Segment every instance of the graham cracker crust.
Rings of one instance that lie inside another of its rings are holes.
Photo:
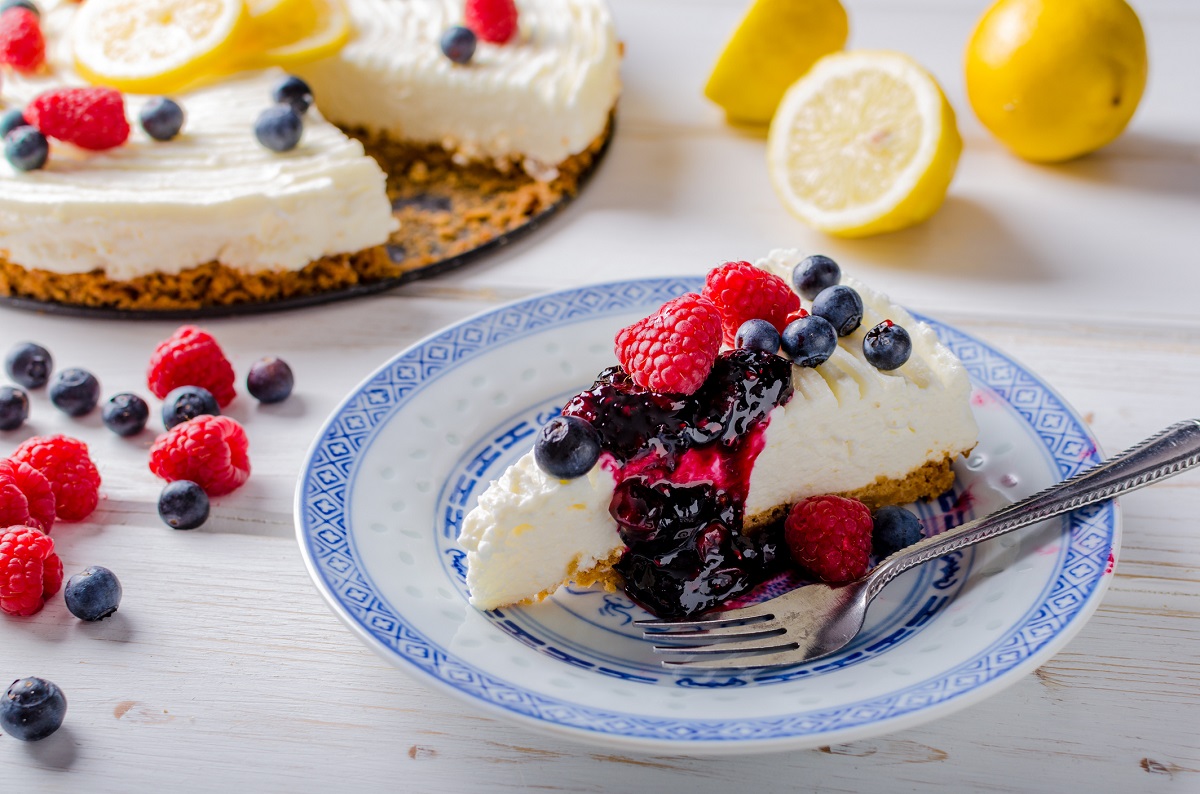
[[[152,274],[124,281],[109,279],[100,269],[84,274],[62,274],[23,267],[0,254],[0,296],[120,311],[175,311],[261,303],[315,295],[388,279],[464,254],[522,227],[544,211],[575,195],[606,145],[614,123],[611,118],[607,127],[584,151],[557,165],[555,178],[540,182],[512,163],[456,163],[455,155],[440,146],[401,142],[348,129],[387,174],[387,192],[400,227],[386,245],[315,260],[301,270],[249,274],[216,262],[199,265],[175,275]]]
[[[931,499],[949,490],[956,479],[951,465],[959,454],[948,454],[943,459],[929,461],[899,479],[880,476],[875,482],[862,488],[836,494],[864,502],[872,511],[884,506],[906,504],[922,499]],[[609,592],[615,592],[623,587],[623,578],[612,568],[625,552],[622,547],[586,571],[577,571],[577,560],[570,565],[564,584],[574,584],[581,587],[600,585]],[[791,504],[783,504],[744,519],[743,533],[751,533],[783,519],[791,508]],[[555,590],[549,590],[538,594],[532,601],[541,601]]]

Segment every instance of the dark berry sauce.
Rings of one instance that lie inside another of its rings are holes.
[[[777,532],[765,532],[753,537],[742,535],[743,508],[753,463],[762,448],[770,410],[792,398],[791,363],[764,351],[741,349],[720,354],[703,386],[690,397],[642,391],[619,366],[603,371],[591,389],[571,399],[562,413],[589,421],[601,435],[602,463],[618,481],[610,509],[628,549],[614,568],[624,577],[627,595],[659,617],[678,618],[700,613],[750,589],[777,570],[781,543]]]

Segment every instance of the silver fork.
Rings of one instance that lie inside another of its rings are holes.
[[[644,638],[669,641],[673,644],[653,646],[656,652],[673,655],[683,654],[700,658],[663,660],[663,666],[716,669],[746,669],[796,664],[834,653],[852,640],[861,630],[868,605],[890,581],[911,568],[950,553],[1094,503],[1104,501],[1174,475],[1200,463],[1200,419],[1181,421],[1109,460],[1023,500],[947,532],[923,540],[884,559],[864,577],[843,585],[810,584],[760,604],[683,621],[638,620],[635,625],[645,628]]]

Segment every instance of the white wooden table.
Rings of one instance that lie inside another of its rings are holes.
[[[0,439],[0,454],[31,433],[70,432],[89,442],[104,477],[103,502],[90,521],[54,530],[68,573],[99,563],[117,571],[126,591],[120,613],[101,624],[80,624],[57,599],[34,619],[0,619],[0,677],[42,675],[62,685],[71,703],[64,729],[40,744],[0,738],[0,790],[7,791],[486,791],[525,790],[578,791],[1200,791],[1200,476],[1188,475],[1123,499],[1126,537],[1112,586],[1096,616],[1067,648],[1035,673],[978,706],[906,733],[817,750],[719,760],[629,755],[543,737],[488,717],[409,678],[368,651],[328,612],[303,569],[294,538],[290,501],[302,456],[326,415],[352,386],[397,350],[446,324],[509,299],[592,280],[702,271],[728,258],[753,258],[778,245],[825,252],[903,301],[986,339],[1039,371],[1082,412],[1110,453],[1179,418],[1200,415],[1200,75],[1200,8],[1190,0],[1136,0],[1151,42],[1151,85],[1128,134],[1099,155],[1059,167],[1035,167],[1009,157],[978,125],[964,100],[960,51],[984,0],[849,0],[853,46],[900,49],[915,55],[939,76],[957,109],[966,149],[950,199],[930,224],[888,237],[846,243],[823,238],[787,216],[768,185],[761,139],[727,128],[699,93],[709,65],[745,4],[742,0],[612,0],[627,48],[619,133],[606,163],[582,199],[531,239],[453,275],[369,299],[281,315],[209,322],[241,374],[263,353],[285,357],[297,373],[297,393],[281,406],[261,408],[244,394],[228,412],[246,425],[252,441],[253,477],[242,490],[216,502],[211,523],[199,532],[170,532],[156,517],[158,483],[145,466],[151,431],[130,444],[104,430],[97,415],[68,421],[36,393],[30,426]],[[27,337],[49,346],[61,366],[86,365],[99,376],[107,393],[144,389],[148,353],[175,324],[81,321],[1,310],[0,348]]]

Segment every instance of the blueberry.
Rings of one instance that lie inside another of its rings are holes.
[[[283,103],[291,106],[299,116],[303,116],[313,103],[314,98],[310,86],[302,79],[293,75],[289,75],[277,84],[272,92],[272,98],[275,103]]]
[[[0,139],[16,128],[22,127],[31,126],[23,114],[22,108],[12,108],[0,113]]]
[[[901,326],[894,323],[890,320],[885,320],[867,332],[863,340],[863,352],[867,361],[878,369],[888,371],[899,368],[910,358],[912,351],[912,342],[909,333]]]
[[[0,4],[0,15],[12,8],[18,7],[27,9],[40,19],[41,14],[40,9],[30,0],[3,0]]]
[[[743,323],[739,328],[736,334],[735,341],[736,348],[754,349],[773,354],[778,353],[780,346],[780,333],[769,321],[758,319],[751,319]]]
[[[29,342],[16,344],[7,354],[5,364],[8,375],[19,384],[27,388],[39,388],[47,383],[53,368],[53,359],[50,353],[42,346]]]
[[[67,582],[64,594],[67,608],[75,617],[85,621],[98,621],[108,617],[117,611],[122,597],[122,588],[120,582],[112,571],[102,566],[90,566],[82,572],[71,577]]]
[[[162,410],[162,418],[164,426],[168,430],[177,425],[201,415],[220,416],[219,406],[214,396],[206,389],[196,386],[180,386],[168,393],[164,399]]]
[[[874,515],[873,538],[873,546],[876,554],[885,557],[911,545],[922,539],[923,525],[917,517],[904,508],[893,506],[880,508]]]
[[[300,115],[290,104],[278,104],[263,111],[256,121],[254,131],[259,142],[266,148],[279,153],[290,151],[298,145],[303,131],[303,123]]]
[[[460,26],[454,26],[447,29],[441,37],[440,44],[443,54],[453,62],[459,64],[466,64],[470,62],[475,52],[477,44],[476,34],[468,28]]]
[[[100,393],[100,385],[96,377],[89,372],[80,368],[70,368],[57,373],[50,387],[50,399],[55,406],[69,415],[76,417],[85,415],[95,408],[98,402]]]
[[[0,431],[7,431],[16,429],[22,425],[28,417],[29,403],[27,394],[20,389],[4,385],[0,390]]]
[[[558,416],[543,426],[534,447],[534,456],[539,467],[551,476],[563,479],[573,479],[589,472],[598,459],[601,450],[600,437],[595,428],[585,420],[571,416]]]
[[[102,418],[105,425],[111,430],[120,436],[127,437],[140,433],[144,428],[147,422],[149,414],[149,408],[145,400],[136,394],[128,393],[120,393],[109,399],[105,404],[102,410]]]
[[[839,336],[845,336],[856,330],[861,323],[863,312],[863,303],[858,293],[852,288],[841,285],[836,285],[825,288],[813,298],[811,314],[823,317],[832,325]]]
[[[792,283],[795,290],[803,297],[811,301],[824,289],[836,285],[840,282],[841,274],[840,268],[834,260],[822,255],[813,255],[806,258],[796,265],[792,273]]]
[[[171,99],[164,97],[155,97],[146,102],[138,116],[139,122],[145,132],[153,139],[159,141],[168,141],[176,137],[180,132],[183,126],[185,118],[183,109],[178,103]]]
[[[283,401],[291,394],[294,384],[293,372],[285,361],[274,357],[266,357],[253,364],[247,376],[247,388],[251,395],[263,403],[275,403]]]
[[[782,335],[781,345],[783,353],[799,367],[815,367],[830,359],[837,346],[837,335],[832,325],[825,318],[815,315],[811,315],[794,320],[786,327]]]
[[[67,704],[64,695],[54,683],[40,678],[30,677],[14,681],[0,700],[0,726],[9,736],[22,741],[36,741],[46,738],[58,730],[64,720]]]
[[[44,135],[32,126],[21,126],[10,131],[4,138],[4,155],[13,168],[19,171],[32,171],[42,168],[46,163],[49,152],[48,142]]]
[[[178,480],[167,485],[161,493],[158,504],[158,512],[162,520],[173,529],[188,530],[200,527],[208,519],[210,510],[210,500],[203,488],[195,482],[184,480]]]

